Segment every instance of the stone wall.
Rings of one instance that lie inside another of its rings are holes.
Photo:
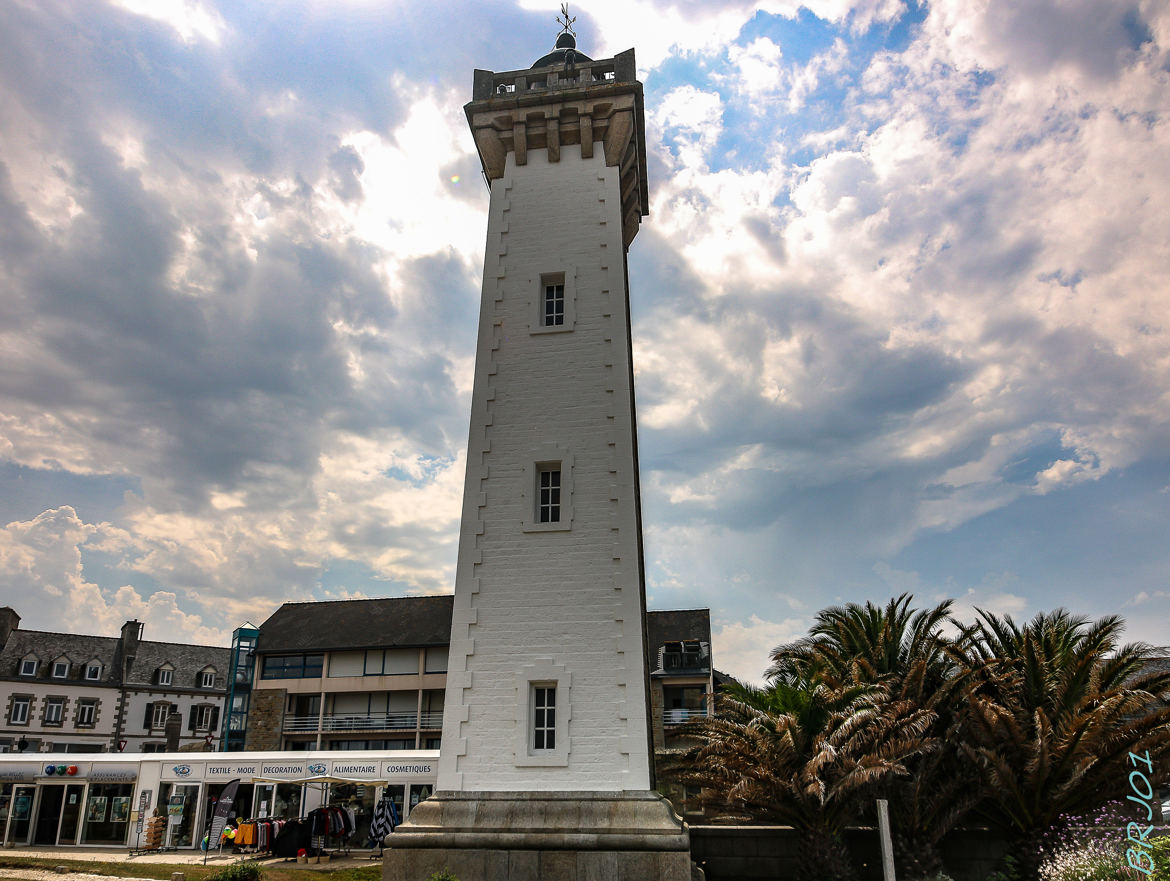
[[[690,827],[692,859],[705,871],[707,881],[808,881],[797,874],[797,834],[792,828],[776,826],[692,826]],[[995,868],[1006,849],[1002,836],[985,829],[955,830],[944,842],[943,855],[947,873],[957,881],[983,881]],[[847,830],[846,841],[861,881],[882,881],[882,870],[878,834],[875,828]]]
[[[284,689],[275,689],[266,688],[254,690],[251,694],[246,734],[245,750],[281,750],[282,732],[287,693]]]

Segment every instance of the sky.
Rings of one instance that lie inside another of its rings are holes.
[[[1061,606],[1088,617],[1122,614],[1131,639],[1170,644],[1170,4],[1164,0],[813,0],[798,2],[601,0],[572,8],[580,50],[597,59],[634,47],[645,92],[650,208],[629,255],[649,608],[711,608],[715,666],[741,678],[758,679],[773,647],[801,636],[822,607],[912,593],[919,608],[950,598],[964,621],[978,608],[1022,618]],[[464,114],[475,69],[522,69],[553,47],[558,4],[165,0],[0,0],[0,602],[18,610],[25,628],[114,635],[127,618],[146,621],[146,639],[222,643],[246,620],[259,624],[283,602],[452,591],[488,200]]]

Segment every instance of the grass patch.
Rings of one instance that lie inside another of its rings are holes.
[[[199,864],[180,863],[174,864],[127,861],[111,862],[94,862],[79,860],[0,856],[0,877],[5,869],[51,869],[57,866],[64,866],[72,872],[93,874],[119,878],[145,878],[169,881],[173,872],[183,872],[188,881],[205,881],[225,868],[224,864],[203,866]],[[289,862],[272,864],[263,868],[264,881],[315,881],[319,879],[331,881],[380,881],[382,874],[382,863],[373,861],[368,865],[323,869]]]

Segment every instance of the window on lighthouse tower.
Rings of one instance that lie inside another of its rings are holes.
[[[538,475],[537,521],[541,523],[555,523],[561,520],[561,471],[559,462],[554,464],[543,464],[539,466]]]
[[[543,306],[543,327],[563,326],[565,317],[565,287],[563,283],[552,283],[544,285]]]

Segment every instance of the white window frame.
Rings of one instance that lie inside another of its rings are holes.
[[[529,684],[532,694],[532,725],[531,730],[532,738],[531,749],[533,755],[539,755],[555,751],[556,739],[556,730],[555,721],[557,713],[556,684],[551,682],[534,682]]]
[[[536,522],[542,524],[561,523],[561,509],[562,471],[560,462],[552,463],[537,463],[536,468],[537,479],[536,496]]]
[[[211,726],[211,720],[214,708],[212,705],[201,705],[196,707],[195,730],[200,731],[209,731]]]
[[[21,660],[20,673],[21,676],[30,677],[35,677],[37,672],[38,662],[37,658],[26,658]]]
[[[65,698],[61,697],[47,697],[45,700],[43,720],[43,724],[56,727],[64,725],[65,705]]]
[[[85,728],[94,727],[96,723],[96,718],[97,700],[84,699],[79,701],[75,720],[74,727],[79,728]]]
[[[155,702],[152,707],[151,726],[152,731],[165,729],[166,722],[171,710],[171,704],[168,702]]]
[[[575,325],[575,294],[576,266],[571,264],[560,270],[540,273],[531,283],[534,290],[530,321],[530,334],[562,333],[572,331]],[[562,324],[545,325],[545,297],[546,289],[551,286],[562,286],[563,292]]]
[[[530,463],[524,467],[524,490],[522,494],[527,515],[522,523],[523,532],[558,532],[571,530],[573,518],[573,471],[574,457],[568,449],[556,444],[545,444],[534,450]],[[540,476],[542,470],[558,467],[560,472],[560,503],[559,520],[551,522],[540,522],[541,487]]]
[[[555,664],[551,658],[543,658],[523,667],[516,673],[516,742],[514,748],[514,762],[517,767],[567,767],[570,746],[569,729],[571,710],[570,696],[571,674],[564,665]],[[536,724],[535,696],[537,688],[555,688],[554,745],[552,749],[536,749],[534,739]]]
[[[157,684],[161,686],[166,686],[168,687],[173,685],[173,679],[174,671],[170,669],[159,668],[157,675]]]
[[[102,665],[96,662],[92,662],[86,665],[84,676],[85,680],[95,681],[101,679]]]
[[[68,677],[70,665],[67,660],[57,660],[53,662],[51,672],[51,678],[58,679],[64,679]]]
[[[32,701],[32,697],[28,696],[17,696],[13,698],[10,710],[9,724],[14,725],[28,725],[31,711]]]
[[[200,688],[214,688],[216,675],[214,671],[202,671],[200,675]]]

